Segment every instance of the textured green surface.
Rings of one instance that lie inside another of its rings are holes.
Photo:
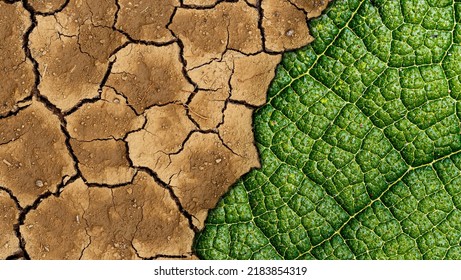
[[[248,174],[230,191],[209,215],[206,228],[196,240],[196,249],[199,257],[208,259],[461,259],[461,139],[460,135],[461,83],[461,1],[445,0],[376,0],[372,1],[336,0],[324,15],[309,26],[317,41],[302,50],[286,54],[268,94],[269,103],[255,113],[255,131],[263,167]]]

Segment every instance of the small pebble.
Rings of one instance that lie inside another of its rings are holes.
[[[40,188],[44,186],[44,184],[42,180],[36,180],[35,185]]]

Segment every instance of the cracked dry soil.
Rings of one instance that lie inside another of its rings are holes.
[[[317,0],[99,0],[32,0],[12,1],[0,0],[0,259],[132,259],[195,258],[192,248],[194,235],[203,228],[208,211],[240,176],[260,165],[252,129],[252,112],[265,103],[266,92],[283,52],[301,47],[312,41],[306,21],[319,15],[329,1]]]

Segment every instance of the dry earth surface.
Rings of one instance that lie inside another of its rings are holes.
[[[194,235],[203,228],[208,211],[240,176],[259,166],[258,152],[254,144],[252,128],[252,112],[265,103],[266,92],[284,51],[299,48],[312,41],[307,25],[308,19],[318,16],[328,3],[322,0],[245,0],[233,1],[209,0],[41,0],[0,1],[0,258],[19,259],[132,259],[196,258],[192,250]]]

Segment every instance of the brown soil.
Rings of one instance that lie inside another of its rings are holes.
[[[6,191],[0,190],[0,210],[2,214],[0,216],[0,227],[1,231],[0,240],[0,258],[4,259],[11,255],[20,250],[19,241],[16,236],[12,225],[16,223],[19,217],[19,211],[13,199],[9,195]]]
[[[0,116],[4,115],[11,111],[17,110],[17,103],[29,96],[33,88],[35,78],[31,61],[26,58],[26,54],[23,48],[24,43],[22,37],[32,23],[27,12],[23,9],[20,3],[8,4],[0,1],[0,69],[1,69],[0,82],[2,86],[0,92]]]
[[[0,258],[31,259],[195,259],[192,249],[194,234],[203,228],[207,213],[241,176],[260,164],[252,130],[252,115],[254,110],[265,103],[267,90],[283,51],[302,47],[312,40],[308,32],[307,20],[320,14],[329,2],[316,0],[242,0],[236,1],[208,0],[80,0],[0,1],[0,124]]]

